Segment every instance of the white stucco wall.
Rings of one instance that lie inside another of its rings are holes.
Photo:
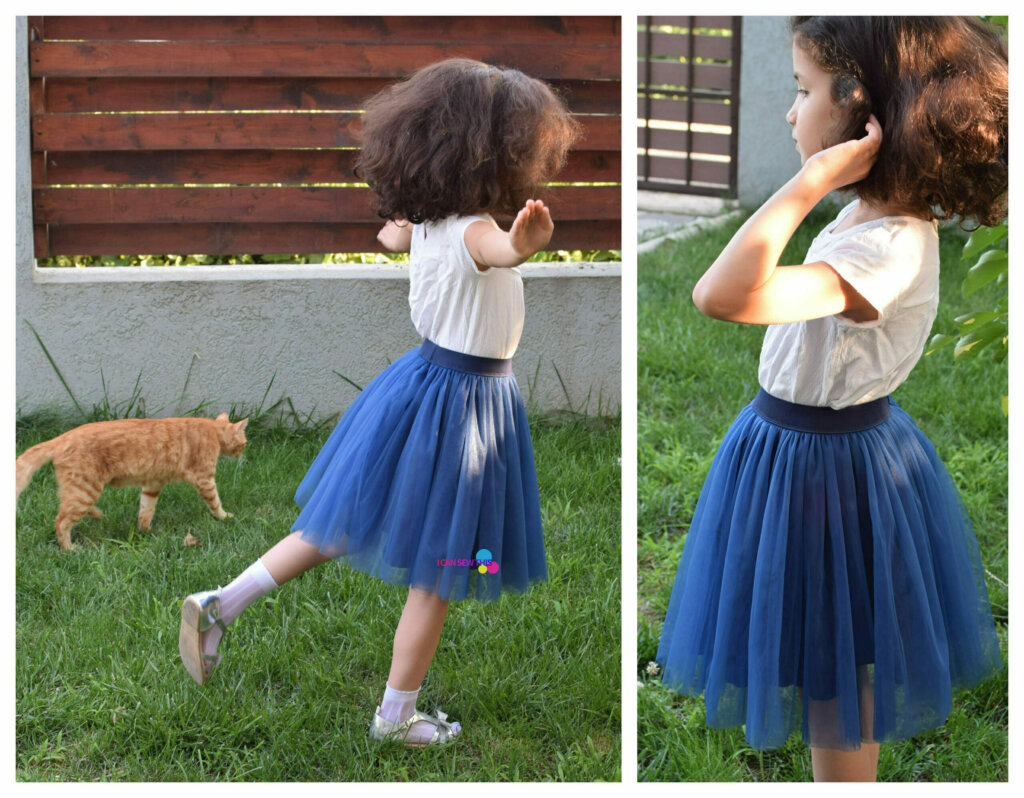
[[[22,415],[44,407],[73,408],[72,402],[28,325],[37,331],[77,399],[87,410],[105,399],[112,403],[127,401],[137,381],[149,415],[176,415],[207,401],[209,415],[236,405],[257,406],[273,380],[266,404],[288,396],[299,413],[323,417],[345,409],[358,392],[335,372],[361,385],[420,341],[409,318],[406,269],[392,266],[224,267],[162,267],[123,269],[37,269],[33,256],[26,24],[19,17],[17,38],[16,249],[16,408]],[[621,264],[550,264],[524,267],[527,320],[513,368],[529,405],[544,412],[570,408],[591,413],[618,411],[621,397]]]
[[[743,20],[737,186],[737,197],[742,206],[748,207],[760,204],[799,170],[800,163],[785,116],[795,97],[789,25],[789,16],[744,16]]]

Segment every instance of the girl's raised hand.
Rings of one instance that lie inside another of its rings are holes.
[[[545,247],[551,239],[554,227],[549,210],[541,200],[528,199],[525,205],[518,213],[509,232],[509,241],[514,251],[525,260]]]
[[[403,220],[401,224],[389,219],[377,234],[377,239],[387,250],[395,252],[408,252],[410,247],[413,225]]]
[[[859,182],[867,176],[877,159],[882,137],[881,125],[875,115],[871,114],[866,125],[867,135],[862,138],[841,143],[818,152],[807,159],[801,170],[820,187],[822,197],[830,191]]]
[[[877,311],[825,262],[779,267],[779,260],[792,235],[811,209],[830,191],[864,179],[876,161],[881,141],[881,126],[873,115],[867,123],[867,136],[831,147],[808,157],[802,169],[750,216],[694,287],[693,300],[705,315],[725,320],[755,324],[780,324],[843,313],[858,320],[877,319]]]

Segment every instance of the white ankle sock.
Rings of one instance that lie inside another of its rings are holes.
[[[386,687],[380,710],[381,717],[388,721],[398,723],[406,720],[415,712],[419,688],[412,691],[399,691],[386,684]]]
[[[220,603],[220,616],[226,626],[231,624],[241,613],[244,609],[263,596],[267,595],[278,586],[260,559],[258,559],[228,585],[219,591]],[[202,642],[203,653],[215,654],[223,633],[219,627],[215,626],[203,633]]]
[[[380,709],[381,717],[391,722],[400,723],[410,718],[415,712],[419,688],[412,691],[398,691],[386,684],[386,688]],[[426,721],[417,721],[411,727],[404,739],[406,743],[417,744],[427,744],[432,738],[436,729],[436,725]],[[452,722],[452,732],[456,737],[461,731],[461,725],[456,722]]]
[[[230,583],[220,591],[220,612],[225,625],[230,625],[251,603],[273,591],[278,586],[261,560],[258,559]]]

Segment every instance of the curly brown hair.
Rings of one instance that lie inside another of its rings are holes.
[[[514,69],[504,69],[467,59],[448,59],[420,69],[408,79],[384,89],[367,102],[361,130],[362,149],[354,168],[356,175],[370,186],[375,195],[374,210],[383,218],[403,218],[415,223],[486,211],[515,214],[564,163],[568,151],[578,135],[578,125],[562,102],[547,85]]]
[[[927,219],[973,218],[983,225],[996,225],[1006,213],[1008,110],[1008,64],[1005,46],[994,30],[980,19],[965,17],[819,17],[792,17],[791,25],[794,41],[822,70],[832,75],[831,95],[838,112],[836,125],[827,135],[823,147],[862,136],[869,115],[874,112],[884,133],[877,161],[865,180],[849,187],[867,202],[899,208],[901,212]]]

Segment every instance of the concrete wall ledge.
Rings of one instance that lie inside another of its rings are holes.
[[[20,413],[72,405],[61,376],[82,406],[125,403],[138,383],[149,415],[180,415],[203,403],[214,413],[234,405],[257,406],[273,380],[271,402],[287,396],[298,412],[324,416],[344,409],[359,393],[346,379],[363,386],[384,367],[420,342],[409,316],[407,266],[389,264],[132,267],[38,268],[30,257],[22,257],[18,268],[16,320],[16,404]],[[531,408],[548,413],[568,409],[589,414],[617,412],[621,402],[621,262],[532,264],[523,267],[526,320],[514,367]],[[31,227],[27,227],[21,252],[30,253]]]
[[[71,284],[137,282],[198,282],[285,280],[333,280],[408,279],[408,266],[404,264],[294,264],[239,264],[241,265],[188,266],[86,267],[34,267],[33,282],[39,284]],[[524,279],[547,278],[621,277],[621,262],[554,262],[527,264],[521,267]]]

